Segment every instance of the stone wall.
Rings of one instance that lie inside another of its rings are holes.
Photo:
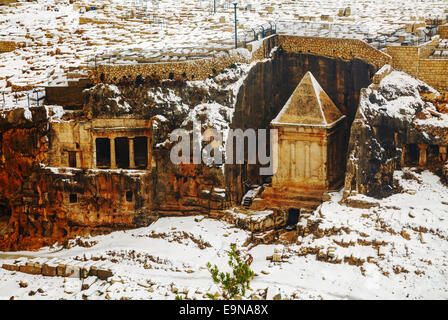
[[[440,41],[440,37],[436,36],[430,41],[418,46],[387,46],[387,53],[392,56],[392,66],[396,69],[407,73],[427,83],[438,90],[444,91],[448,91],[448,74],[447,70],[448,63],[448,59],[430,59],[428,58],[434,51]]]
[[[419,47],[411,46],[391,46],[387,48],[388,54],[392,56],[393,59],[392,64],[393,68],[405,72],[409,74],[414,75],[418,74]]]
[[[111,65],[103,64],[99,65],[94,75],[95,81],[99,81],[109,83],[132,82],[136,80],[137,76],[141,76],[145,78],[156,79],[194,80],[205,80],[211,75],[215,75],[224,69],[237,62],[249,62],[250,58],[249,51],[246,55],[241,51],[246,49],[242,49],[237,51],[233,50],[221,53],[214,57],[180,62],[154,63],[118,65]]]
[[[381,68],[381,69],[377,71],[373,77],[373,81],[372,81],[374,85],[378,85],[384,78],[385,77],[391,73],[392,69],[393,68],[389,65],[386,65]]]
[[[58,105],[62,106],[66,109],[82,109],[83,103],[83,97],[82,93],[84,89],[91,87],[89,79],[78,79],[75,81],[69,81],[67,86],[49,86],[45,87],[45,104],[52,105]]]
[[[247,45],[252,53],[245,49],[233,50],[221,53],[213,57],[194,60],[188,60],[180,62],[128,64],[122,65],[100,64],[93,75],[95,82],[115,83],[126,82],[133,82],[139,75],[145,78],[158,79],[197,80],[204,80],[210,76],[217,74],[234,63],[242,62],[247,63],[268,58],[273,48],[280,47],[285,51],[291,53],[299,53],[319,55],[350,61],[355,59],[362,60],[374,66],[378,69],[391,62],[391,57],[360,40],[328,38],[274,35],[257,42]]]
[[[419,59],[419,69],[418,78],[423,81],[437,89],[441,91],[448,91],[448,59]]]
[[[372,47],[365,42],[360,40],[352,39],[323,38],[317,37],[308,37],[286,36],[279,36],[279,45],[287,52],[302,53],[306,53],[349,60],[359,59],[367,62],[373,65],[378,69],[384,65],[390,63],[392,57]]]
[[[419,46],[418,45],[419,51],[419,58],[422,59],[428,58],[434,51],[437,46],[438,46],[440,41],[440,37],[438,36],[434,36],[433,39]]]
[[[0,40],[0,53],[9,52],[15,50],[17,46],[17,43],[13,41],[4,41]]]
[[[444,24],[446,25],[439,25],[438,32],[440,36],[440,38],[444,39],[448,39],[448,24]]]

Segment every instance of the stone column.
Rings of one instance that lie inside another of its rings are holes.
[[[446,162],[447,156],[447,146],[439,146],[439,152],[442,158],[442,161],[445,162]]]
[[[135,164],[134,143],[134,138],[129,138],[129,166],[131,169],[135,168]]]
[[[427,147],[429,146],[422,144],[418,144],[419,152],[419,166],[423,167],[426,166],[427,162]]]
[[[321,161],[322,161],[320,177],[321,181],[323,179],[324,181],[329,182],[330,175],[333,172],[329,172],[330,164],[329,164],[327,159],[328,155],[327,156],[328,152],[327,148],[329,147],[328,141],[327,143],[327,138],[324,138],[324,140],[320,142],[319,146],[320,145],[322,157]]]
[[[401,167],[405,167],[406,151],[406,144],[402,144],[401,160]]]
[[[310,178],[311,174],[310,165],[310,143],[307,141],[305,145],[305,178]]]
[[[83,168],[82,163],[81,151],[77,151],[76,154],[76,167],[79,168]]]
[[[147,153],[148,151],[147,169],[151,170],[152,168],[152,148],[150,135],[148,135],[147,142]]]
[[[292,179],[296,178],[296,170],[297,166],[296,161],[296,149],[295,140],[290,140],[290,166],[291,164],[290,178]]]
[[[112,169],[116,169],[117,167],[116,162],[115,145],[115,138],[113,137],[114,138],[110,138],[110,157],[111,167]]]

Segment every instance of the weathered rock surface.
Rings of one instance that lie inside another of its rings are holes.
[[[374,84],[361,91],[359,108],[351,128],[345,187],[347,196],[352,191],[379,198],[388,195],[396,191],[393,180],[393,171],[408,165],[407,155],[412,151],[407,151],[403,155],[403,149],[410,145],[414,145],[416,149],[414,156],[416,160],[415,166],[419,166],[419,154],[418,145],[433,146],[436,153],[427,152],[428,162],[424,167],[438,171],[444,165],[437,148],[448,144],[447,126],[446,122],[447,116],[442,96],[436,90],[404,73],[393,71],[381,80],[378,84]]]
[[[227,204],[222,168],[210,167],[202,165],[175,165],[170,162],[169,133],[172,129],[190,126],[187,117],[198,106],[195,116],[204,122],[204,126],[213,125],[213,115],[206,111],[202,113],[200,107],[208,103],[216,107],[217,112],[224,111],[222,121],[226,126],[231,117],[230,109],[219,104],[233,105],[233,85],[245,71],[236,65],[206,81],[188,82],[165,81],[156,83],[146,82],[142,79],[140,83],[118,86],[101,84],[84,91],[85,104],[82,110],[67,113],[60,107],[35,107],[2,112],[0,116],[0,250],[36,249],[57,242],[61,243],[77,235],[98,234],[114,230],[146,226],[157,218],[159,214],[190,214],[225,208]],[[49,166],[52,156],[61,157],[52,150],[60,133],[56,132],[52,122],[81,122],[119,117],[126,115],[140,119],[149,119],[155,116],[158,120],[153,129],[153,164],[151,170],[99,170],[92,168],[58,168]],[[123,195],[132,191],[132,202],[128,201]]]

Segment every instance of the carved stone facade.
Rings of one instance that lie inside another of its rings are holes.
[[[134,119],[130,117],[103,119],[99,118],[86,121],[76,121],[50,122],[52,139],[49,161],[49,166],[54,167],[72,167],[86,169],[151,169],[151,120]]]
[[[341,186],[344,178],[344,153],[337,149],[344,144],[345,117],[322,89],[312,74],[308,72],[301,81],[284,107],[275,119],[271,122],[271,126],[278,130],[278,162],[272,180],[272,187],[266,188],[263,196],[270,204],[286,206],[312,207],[322,200],[322,195],[325,191],[332,190]]]

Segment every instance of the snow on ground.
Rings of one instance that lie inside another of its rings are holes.
[[[44,248],[37,252],[16,252],[0,254],[0,262],[12,262],[19,257],[55,258],[71,263],[81,260],[103,260],[111,265],[115,275],[107,281],[98,280],[87,290],[81,291],[82,280],[71,278],[36,276],[0,269],[0,297],[22,299],[174,299],[176,295],[202,300],[206,292],[214,293],[218,291],[205,267],[207,262],[218,265],[221,270],[228,270],[226,252],[234,242],[245,257],[249,254],[253,257],[252,268],[256,274],[247,297],[302,299],[448,299],[447,257],[448,253],[448,188],[432,173],[407,170],[395,172],[395,178],[402,188],[402,192],[381,200],[363,197],[359,199],[374,204],[369,208],[356,208],[340,204],[341,192],[332,194],[331,200],[324,203],[308,218],[303,217],[299,222],[299,236],[295,244],[274,244],[243,247],[251,233],[221,221],[200,217],[172,217],[162,218],[148,227],[114,233],[81,240],[93,244],[91,248],[75,245],[68,250],[60,247]],[[276,253],[282,257],[282,262],[273,262],[265,258]],[[317,260],[316,249],[325,257],[330,251],[330,258]],[[301,236],[302,226],[308,226],[310,231]]]

